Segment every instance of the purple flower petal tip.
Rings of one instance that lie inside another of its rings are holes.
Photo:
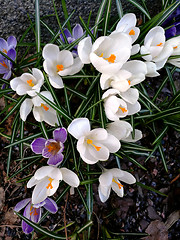
[[[26,198],[28,199],[23,199],[22,201],[18,202],[14,208],[14,211],[18,212],[26,206],[31,200],[31,198]]]
[[[43,149],[45,148],[45,144],[47,140],[43,138],[38,138],[34,140],[31,144],[31,148],[34,153],[38,154],[42,154]]]
[[[34,229],[24,221],[22,219],[22,229],[25,234],[30,234]]]
[[[54,214],[58,211],[58,207],[55,201],[50,198],[46,198],[45,201],[46,202],[44,206],[45,209]]]
[[[62,153],[60,152],[55,155],[51,156],[48,160],[47,164],[52,166],[56,166],[56,167],[63,161],[63,157],[64,157]]]
[[[53,132],[53,136],[56,141],[64,143],[66,141],[67,137],[67,132],[65,128],[57,128],[59,129],[55,129]]]

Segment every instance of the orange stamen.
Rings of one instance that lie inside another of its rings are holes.
[[[63,70],[64,68],[65,67],[61,64],[62,65],[56,65],[57,71],[58,72]]]
[[[128,111],[127,110],[126,108],[119,107],[123,113]]]
[[[7,50],[5,49],[3,49],[3,52],[7,54]]]
[[[87,144],[89,144],[93,146],[96,150],[97,151],[98,151],[102,148],[100,147],[99,147],[93,144],[93,141],[91,139],[87,139]]]
[[[103,53],[100,53],[102,54],[98,57],[103,57]]]
[[[32,79],[28,80],[27,81],[28,85],[31,87],[35,86],[34,85],[34,83],[32,83]]]
[[[34,214],[35,216],[38,215],[38,214],[36,210],[36,208],[34,208]]]
[[[42,103],[41,102],[41,107],[43,107],[45,111],[48,111],[49,109],[50,108],[46,106]]]
[[[157,44],[157,46],[160,46],[164,43],[160,42],[162,43]]]
[[[0,62],[0,64],[4,67],[8,69],[8,68],[7,64],[3,61],[3,63]]]
[[[106,58],[104,59],[109,61],[107,62],[114,63],[115,62],[116,56],[113,54],[111,54],[109,58]]]
[[[174,46],[176,47],[173,47],[173,49],[177,49],[178,46]]]
[[[112,182],[115,182],[118,186],[120,190],[122,186],[123,188],[123,185],[122,184],[118,182],[117,182],[113,177]]]
[[[128,82],[129,86],[131,82],[129,79]]]
[[[129,35],[135,35],[135,31],[132,29],[129,33]]]
[[[54,179],[50,178],[48,179],[50,183],[46,186],[47,190],[48,188],[52,189],[53,188],[52,183],[53,180]]]
[[[52,154],[56,154],[60,149],[60,144],[55,142],[50,143],[47,147],[48,148],[48,152],[52,152]]]

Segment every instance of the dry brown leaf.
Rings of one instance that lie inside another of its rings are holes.
[[[0,188],[0,209],[2,209],[4,205],[5,199],[5,193],[3,188],[1,186]]]
[[[169,229],[174,223],[180,219],[180,210],[176,211],[175,211],[169,215],[166,222],[165,223],[166,228]]]
[[[150,235],[142,239],[147,240],[168,240],[168,233],[167,229],[165,225],[162,221],[156,220],[151,222],[146,230],[146,234],[147,233]]]
[[[5,224],[13,225],[16,221],[17,221],[18,217],[14,212],[13,208],[9,208],[7,212],[5,214]]]

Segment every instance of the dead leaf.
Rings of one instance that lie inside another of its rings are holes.
[[[0,188],[0,209],[2,209],[4,205],[5,199],[5,193],[3,188],[1,186]]]
[[[174,223],[180,219],[180,210],[176,211],[175,211],[169,215],[166,222],[165,223],[166,228],[169,229]]]
[[[16,221],[17,221],[18,217],[14,212],[13,208],[9,208],[8,210],[9,211],[5,213],[5,224],[13,225]]]
[[[167,229],[165,225],[162,221],[156,220],[152,222],[151,222],[145,232],[149,234],[150,235],[142,239],[147,240],[168,240],[168,233]]]

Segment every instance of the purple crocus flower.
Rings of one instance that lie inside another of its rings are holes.
[[[84,33],[82,28],[80,24],[76,24],[72,31],[72,35],[68,29],[65,29],[64,32],[65,35],[69,44],[70,44],[76,40],[83,36]],[[74,50],[72,50],[72,52],[75,57],[78,56],[77,49],[77,45],[74,46]],[[63,42],[65,42],[65,41],[62,34],[60,34],[60,37]]]
[[[18,212],[25,207],[23,214],[23,216],[27,218],[32,221],[32,222],[37,223],[40,221],[41,217],[41,207],[43,207],[50,212],[54,214],[57,212],[58,208],[56,202],[50,198],[47,198],[42,202],[38,204],[32,204],[31,199],[32,198],[29,198],[25,199],[16,204],[14,211]],[[25,234],[28,234],[32,232],[33,230],[33,228],[24,221],[22,219],[22,229]]]
[[[45,158],[49,158],[47,164],[50,165],[57,166],[62,162],[63,158],[64,157],[62,153],[64,149],[64,144],[63,144],[66,140],[67,136],[67,132],[65,128],[59,128],[53,131],[53,139],[38,138],[34,140],[31,144],[31,148],[34,153],[39,154],[43,154],[41,155]]]
[[[10,38],[9,36],[6,42],[3,38],[0,38],[0,51],[1,51],[6,54],[7,54],[10,49],[15,49],[17,44],[17,41],[15,37],[14,36],[10,36]]]

